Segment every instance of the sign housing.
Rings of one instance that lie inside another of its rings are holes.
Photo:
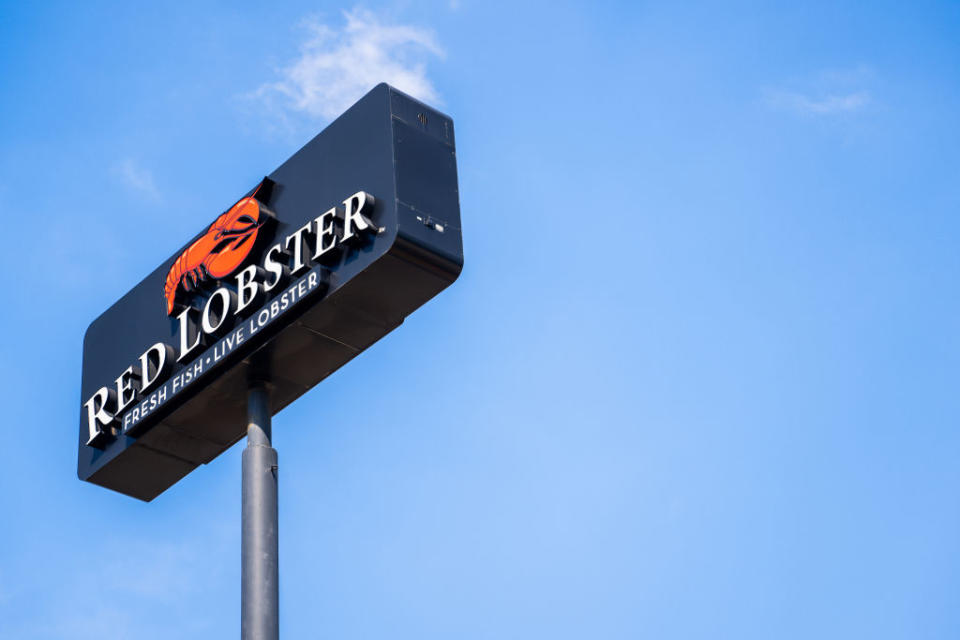
[[[224,212],[205,216],[202,230],[91,324],[84,338],[78,446],[78,477],[146,501],[155,497],[199,465],[212,460],[246,434],[246,400],[251,381],[266,381],[270,390],[270,412],[276,413],[403,322],[404,318],[458,278],[463,261],[452,119],[381,83]]]

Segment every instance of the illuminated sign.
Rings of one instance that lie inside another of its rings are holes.
[[[463,265],[452,120],[384,84],[377,87],[222,214],[209,216],[202,232],[154,271],[91,324],[85,337],[81,391],[78,477],[148,501],[198,466],[211,460],[246,434],[245,394],[251,380],[266,382],[271,393],[271,409],[274,414],[398,325],[404,318],[456,279]]]

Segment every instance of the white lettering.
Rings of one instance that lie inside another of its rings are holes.
[[[282,245],[278,244],[271,247],[267,252],[264,262],[264,269],[273,276],[272,280],[264,284],[264,291],[270,291],[278,285],[289,275],[289,266],[280,262],[274,257],[274,254],[283,255]]]
[[[174,363],[196,358],[197,354],[212,343],[204,335],[222,335],[231,324],[230,317],[261,305],[266,293],[285,285],[290,276],[301,274],[314,263],[323,262],[337,254],[338,245],[345,241],[355,242],[365,235],[375,235],[381,231],[372,220],[376,202],[375,197],[364,191],[359,191],[343,201],[343,208],[332,207],[267,250],[261,265],[249,265],[235,273],[236,295],[231,287],[223,286],[212,292],[201,309],[186,307],[176,316],[179,333],[179,351],[162,342],[156,343],[139,356],[139,362],[126,368],[113,385],[101,388],[84,404],[88,421],[88,445],[100,446],[104,440],[114,436],[120,424],[126,429],[156,410],[204,372],[204,363],[210,364],[210,357],[199,359],[173,377],[169,377]],[[220,360],[243,344],[246,340],[326,282],[322,274],[312,270],[249,318],[249,327],[242,324],[213,347],[212,357]],[[342,238],[337,231],[341,215],[343,222]]]
[[[315,219],[316,227],[315,235],[316,237],[316,248],[312,258],[317,261],[323,256],[336,248],[337,238],[334,229],[334,222],[337,215],[337,208],[335,207],[326,211]],[[329,238],[329,243],[325,242],[325,238]]]
[[[188,315],[192,309],[188,307],[178,316],[180,339],[180,354],[177,360],[181,361],[200,344],[202,335],[200,331],[196,331],[196,337],[192,344],[188,345],[188,336],[192,330],[196,330]]]
[[[134,401],[136,396],[131,378],[134,374],[135,368],[130,365],[116,380],[116,387],[118,400],[115,414],[119,414]]]
[[[255,301],[260,296],[260,283],[254,278],[263,270],[255,265],[249,265],[237,274],[236,278],[237,284],[237,304],[234,314],[237,315],[245,308]]]
[[[305,262],[302,249],[303,241],[302,237],[304,233],[309,233],[312,226],[312,222],[305,225],[286,238],[285,245],[289,250],[291,240],[294,240],[293,259],[293,265],[290,272],[294,275],[299,273],[308,266]]]
[[[89,434],[87,446],[95,446],[103,439],[104,433],[100,426],[106,427],[111,424],[116,417],[107,410],[106,406],[111,399],[111,390],[106,387],[101,387],[85,404],[88,414],[88,426]]]
[[[164,343],[156,343],[140,356],[141,380],[141,385],[140,392],[145,393],[153,389],[160,380],[167,374],[168,370],[172,364],[173,349],[168,345]],[[155,354],[155,359],[150,357]]]
[[[224,325],[225,321],[228,317],[232,301],[235,297],[231,291],[222,287],[215,290],[204,306],[201,318],[201,327],[204,333],[212,335],[219,331]],[[213,308],[215,300],[220,300],[220,311],[215,324],[211,318],[211,309]]]
[[[373,209],[375,198],[364,191],[360,191],[343,201],[344,207],[344,230],[342,240],[346,241],[355,238],[354,225],[358,232],[370,232],[377,233],[379,230],[366,214]]]

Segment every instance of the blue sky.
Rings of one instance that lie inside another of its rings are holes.
[[[463,639],[546,638],[955,638],[960,636],[960,397],[957,392],[960,255],[960,7],[955,3],[497,3],[459,2],[366,4],[160,3],[11,3],[0,5],[0,191],[6,210],[2,368],[5,458],[0,475],[0,638],[236,638],[239,633],[239,446],[147,504],[77,481],[75,473],[81,339],[89,322],[370,86],[385,79],[451,114],[456,124],[466,266],[460,279],[388,337],[274,418],[281,471],[281,617],[285,637]]]

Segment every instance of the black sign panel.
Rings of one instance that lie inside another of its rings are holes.
[[[404,318],[455,280],[463,265],[453,126],[451,119],[382,83],[225,211],[209,213],[200,233],[89,325],[84,341],[80,412],[78,477],[143,500],[152,499],[200,464],[208,462],[246,435],[246,392],[253,381],[267,382],[274,414],[403,322]]]

